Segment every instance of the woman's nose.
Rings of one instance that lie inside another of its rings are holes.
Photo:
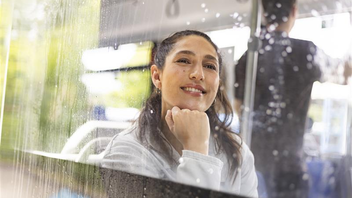
[[[205,76],[204,75],[203,66],[200,64],[196,64],[198,65],[195,65],[193,70],[192,70],[190,74],[190,78],[196,80],[204,80]]]

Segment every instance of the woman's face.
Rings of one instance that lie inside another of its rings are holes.
[[[217,53],[213,46],[205,39],[199,36],[192,35],[184,37],[174,44],[174,46],[166,58],[164,67],[162,71],[152,67],[152,73],[156,72],[152,75],[154,84],[162,91],[162,108],[163,114],[168,110],[175,106],[184,109],[196,110],[204,112],[211,106],[216,96],[219,84],[219,65]],[[159,80],[156,84],[155,79],[154,81],[155,73]]]

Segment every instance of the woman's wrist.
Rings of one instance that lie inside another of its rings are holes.
[[[206,142],[202,144],[187,144],[183,146],[184,151],[185,150],[188,150],[200,153],[206,155],[208,155],[209,143],[210,142]]]

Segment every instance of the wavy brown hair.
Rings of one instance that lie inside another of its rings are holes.
[[[210,124],[211,134],[215,137],[216,143],[216,150],[219,154],[222,150],[226,153],[230,169],[232,171],[236,171],[242,162],[242,158],[240,150],[242,145],[233,137],[238,135],[229,129],[233,118],[233,112],[232,107],[226,95],[226,93],[222,88],[222,83],[220,79],[220,83],[215,100],[206,113],[209,119]],[[161,131],[161,102],[162,94],[154,91],[147,100],[144,107],[141,112],[138,121],[138,139],[146,146],[156,150],[169,161],[172,161],[171,153],[172,151],[172,147],[164,137]],[[173,48],[174,44],[184,37],[193,35],[202,37],[208,41],[215,49],[219,58],[220,74],[222,69],[222,59],[217,46],[212,41],[205,33],[193,30],[186,30],[178,32],[163,40],[159,45],[155,53],[154,64],[161,70],[163,69],[166,57]],[[224,113],[225,117],[224,119],[219,119],[219,114],[220,110]],[[157,143],[157,144],[150,143],[151,141]]]

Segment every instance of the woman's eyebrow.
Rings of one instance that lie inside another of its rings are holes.
[[[211,55],[205,55],[204,58],[211,60],[217,61],[219,60],[215,57]]]
[[[193,56],[197,55],[193,52],[188,50],[183,50],[176,53],[178,54],[176,55],[180,54],[193,55]]]
[[[192,51],[187,50],[183,50],[176,53],[178,54],[176,55],[181,54],[191,55],[195,56],[196,54]],[[208,54],[209,55],[205,55],[204,58],[211,60],[218,61],[218,60],[217,58],[213,56]]]

